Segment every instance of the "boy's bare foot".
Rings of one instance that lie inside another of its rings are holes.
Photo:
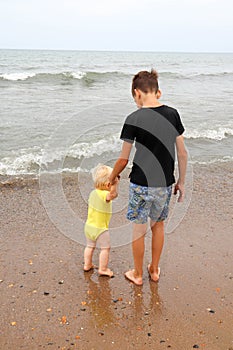
[[[125,277],[130,281],[132,282],[136,285],[141,286],[143,284],[142,279],[141,277],[136,277],[135,274],[135,270],[133,269],[134,270],[130,270],[125,273]]]
[[[100,270],[99,268],[98,272],[100,276],[104,276],[113,277],[113,271],[112,271],[108,268],[105,270]]]
[[[93,265],[87,266],[89,265],[84,265],[83,271],[84,270],[86,272],[87,272],[95,268],[95,265],[91,264]]]
[[[160,277],[160,268],[158,267],[157,271],[152,271],[151,265],[149,264],[147,268],[148,270],[149,275],[151,280],[155,282],[158,282]]]

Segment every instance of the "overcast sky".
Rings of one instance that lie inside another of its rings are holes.
[[[129,0],[0,0],[0,48],[58,49],[98,50],[145,51],[178,51],[201,52],[233,52],[233,0],[227,0]]]

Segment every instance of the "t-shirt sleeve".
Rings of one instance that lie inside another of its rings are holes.
[[[185,129],[183,125],[179,114],[177,110],[176,111],[176,129],[179,135],[182,135],[185,130]]]
[[[120,139],[127,142],[132,143],[134,142],[136,135],[136,130],[135,126],[131,121],[130,115],[129,117],[128,115],[124,124],[121,132]]]

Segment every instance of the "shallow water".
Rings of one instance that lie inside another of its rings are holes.
[[[31,50],[0,50],[0,82],[1,96],[0,129],[1,144],[0,153],[0,174],[12,175],[33,173],[37,175],[39,171],[67,171],[88,170],[99,161],[111,161],[118,156],[121,145],[119,134],[126,115],[135,109],[130,92],[131,80],[133,75],[140,70],[154,68],[158,69],[160,86],[163,93],[161,101],[178,109],[185,127],[186,142],[192,161],[204,163],[220,161],[232,161],[233,145],[232,96],[233,54],[207,54],[124,52],[53,51]]]

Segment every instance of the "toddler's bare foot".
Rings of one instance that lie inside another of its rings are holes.
[[[158,282],[160,277],[160,270],[159,266],[157,270],[153,270],[150,264],[149,263],[147,270],[148,268],[148,272],[151,280],[155,282]]]
[[[106,276],[113,277],[113,271],[112,271],[108,268],[104,270],[99,269],[98,272],[100,276]]]
[[[96,267],[92,264],[93,265],[84,265],[83,271],[84,270],[86,272],[87,272],[95,268]]]
[[[130,270],[125,273],[125,277],[130,281],[134,283],[136,285],[141,286],[143,284],[142,279],[142,277],[136,277],[135,274],[135,270]]]

